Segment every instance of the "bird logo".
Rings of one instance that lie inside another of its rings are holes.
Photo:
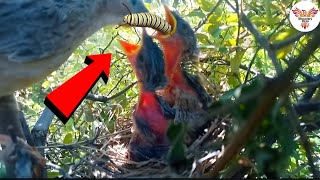
[[[296,7],[296,8],[292,10],[292,11],[299,20],[302,21],[301,24],[302,28],[306,29],[307,28],[309,27],[309,21],[311,21],[314,16],[315,18],[315,16],[318,12],[318,10],[313,7],[313,8],[307,11],[305,10],[300,10],[300,9]]]
[[[307,32],[311,31],[317,27],[320,21],[320,16],[318,12],[319,10],[315,4],[309,1],[302,1],[293,6],[290,12],[290,18],[289,16],[290,21],[294,28],[298,30],[303,32]]]

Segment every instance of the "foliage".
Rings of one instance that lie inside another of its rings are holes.
[[[231,140],[236,132],[241,129],[260,102],[268,81],[277,75],[276,69],[267,50],[263,46],[245,26],[227,2],[223,1],[212,11],[219,0],[169,0],[165,2],[176,8],[181,15],[195,28],[199,46],[201,50],[201,59],[197,67],[207,80],[208,91],[219,100],[212,105],[216,110],[232,109],[230,112],[233,118],[232,130],[227,136],[226,141]],[[259,128],[251,130],[255,133],[246,143],[240,152],[219,175],[223,177],[230,177],[237,173],[234,168],[241,165],[240,161],[248,160],[250,169],[246,175],[250,177],[282,177],[293,178],[312,177],[310,161],[317,166],[319,162],[319,132],[317,127],[309,130],[310,124],[317,125],[320,117],[319,112],[292,114],[292,104],[299,105],[310,88],[309,84],[301,87],[302,83],[310,82],[315,76],[320,74],[320,53],[318,49],[303,65],[293,80],[293,84],[289,93],[282,94],[263,119]],[[85,67],[84,60],[86,55],[100,53],[103,48],[105,53],[111,52],[113,56],[110,77],[106,86],[101,79],[93,88],[90,93],[111,97],[135,82],[136,78],[116,39],[122,38],[134,42],[139,42],[139,37],[133,29],[122,27],[118,29],[111,26],[102,29],[86,40],[77,48],[67,62],[45,79],[29,88],[17,92],[17,97],[29,123],[30,129],[34,125],[44,108],[43,100],[47,94]],[[101,102],[85,100],[79,107],[65,126],[57,119],[50,128],[48,144],[70,144],[94,137],[96,133],[96,127],[103,125],[108,134],[124,128],[123,122],[130,118],[134,106],[137,101],[138,88],[134,86],[108,102]],[[289,10],[296,1],[286,0],[280,1],[255,0],[251,1],[238,1],[238,6],[234,1],[230,1],[233,6],[240,7],[245,14],[261,34],[274,45],[295,37],[300,34],[290,24],[288,18]],[[307,35],[273,50],[276,58],[283,69],[290,67],[289,63],[299,55],[311,38]],[[56,154],[47,156],[59,157],[59,160],[50,159],[67,170],[69,165],[80,159],[66,150],[57,150]],[[155,0],[146,4],[150,11],[159,15],[164,13],[160,0]],[[319,82],[317,88],[305,102],[315,102],[319,104]],[[56,170],[48,171],[50,177],[55,177],[59,174]],[[178,149],[184,149],[183,145],[177,143]],[[310,141],[310,145],[306,147],[306,141]],[[311,159],[307,154],[312,152]],[[75,150],[73,153],[80,153]],[[271,92],[273,87],[269,87]]]

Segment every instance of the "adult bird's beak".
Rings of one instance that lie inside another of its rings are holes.
[[[157,39],[164,39],[170,37],[176,32],[177,22],[176,18],[175,18],[170,9],[167,5],[164,4],[163,7],[164,5],[165,15],[165,19],[171,26],[171,32],[169,34],[165,34],[159,31],[157,31],[157,33],[153,36]]]

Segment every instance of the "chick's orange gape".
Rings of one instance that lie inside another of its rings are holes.
[[[166,5],[165,7],[166,20],[172,27],[171,35],[166,35],[161,32],[157,32],[157,34],[153,37],[158,40],[163,50],[165,62],[166,75],[169,79],[169,85],[164,88],[157,91],[158,95],[169,102],[173,107],[175,111],[175,121],[187,123],[190,131],[202,131],[204,126],[209,123],[211,119],[205,109],[210,102],[212,102],[212,98],[206,91],[199,81],[199,76],[189,73],[184,64],[198,60],[198,55],[197,40],[193,31],[188,22],[187,22],[179,16],[177,12],[171,11]]]
[[[160,158],[168,151],[169,143],[166,134],[169,122],[168,117],[161,106],[158,98],[155,93],[155,90],[160,87],[165,85],[167,81],[165,75],[163,55],[160,49],[152,40],[152,38],[143,30],[143,40],[141,45],[136,45],[120,40],[119,41],[133,68],[139,82],[139,97],[137,106],[133,114],[134,130],[129,145],[129,159],[137,161],[147,160],[151,158]]]
[[[175,121],[186,122],[190,129],[192,135],[204,126],[209,120],[208,114],[205,110],[207,104],[211,98],[197,80],[198,77],[187,72],[184,68],[183,62],[191,61],[198,52],[196,38],[194,33],[189,24],[184,20],[175,12],[170,11],[165,5],[166,20],[172,28],[170,34],[165,34],[159,30],[154,37],[162,45],[163,53],[150,36],[143,29],[143,42],[139,45],[132,44],[121,40],[119,40],[137,77],[139,88],[139,99],[135,110],[133,114],[134,130],[129,145],[129,159],[137,161],[146,160],[152,158],[160,158],[164,156],[168,149],[170,144],[166,134],[169,125],[169,121],[173,120]]]

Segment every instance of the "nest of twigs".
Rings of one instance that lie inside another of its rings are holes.
[[[85,157],[82,157],[82,162],[79,162],[77,166],[74,165],[72,169],[73,173],[71,175],[74,177],[87,177],[102,178],[100,177],[113,178],[144,177],[144,178],[187,177],[201,177],[212,168],[217,158],[222,153],[224,145],[224,141],[230,122],[230,117],[226,117],[222,118],[219,118],[208,127],[188,148],[187,159],[193,162],[186,166],[178,172],[168,165],[168,163],[164,160],[158,160],[152,159],[148,161],[140,162],[135,162],[127,160],[127,146],[130,140],[131,134],[131,126],[130,120],[117,121],[120,123],[127,123],[126,125],[120,124],[122,128],[111,134],[104,135],[101,131],[95,139],[93,144],[95,148],[92,146],[84,148],[90,151]]]
[[[100,127],[96,136],[91,139],[86,140],[72,144],[62,145],[53,144],[46,146],[46,157],[48,160],[47,165],[49,169],[61,171],[58,173],[65,178],[125,178],[139,177],[144,178],[163,178],[186,177],[201,177],[212,169],[217,158],[222,154],[225,144],[226,134],[229,132],[231,119],[227,116],[218,118],[196,139],[188,146],[187,155],[188,163],[178,170],[179,172],[174,168],[168,164],[167,160],[158,160],[152,159],[148,161],[140,162],[134,162],[127,159],[127,147],[131,137],[131,131],[132,123],[131,119],[117,119],[117,130],[112,133],[107,132],[106,127]],[[68,156],[75,159],[65,163],[61,161],[61,156]],[[58,166],[55,164],[62,164],[62,166]]]

